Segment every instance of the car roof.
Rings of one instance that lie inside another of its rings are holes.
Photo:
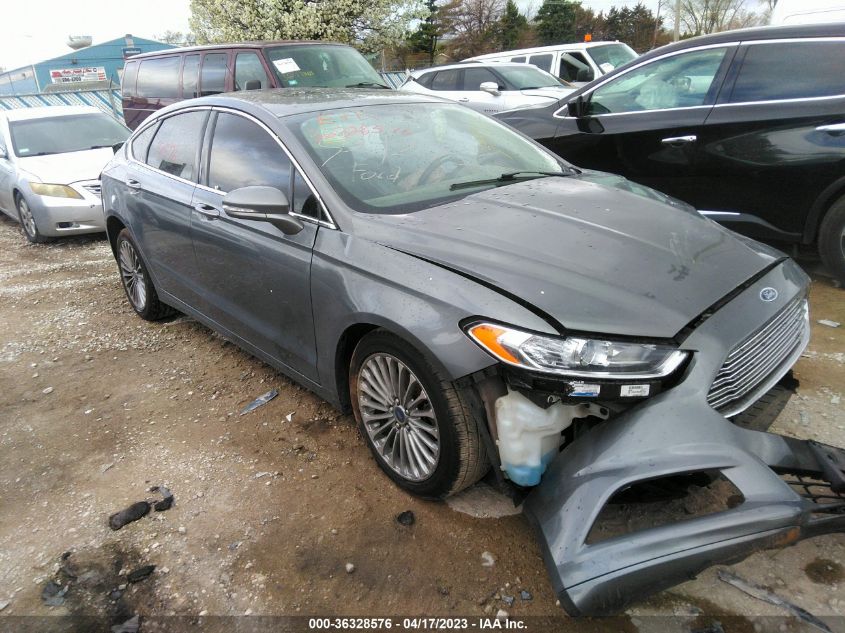
[[[597,46],[623,43],[616,40],[607,40],[603,41],[578,42],[525,48],[486,54],[472,57],[466,61],[479,61],[488,60],[493,58],[508,57],[524,54],[548,52],[560,50],[583,48],[589,48]]]
[[[237,108],[244,105],[253,105],[261,107],[276,117],[281,117],[324,110],[376,105],[392,105],[416,103],[443,103],[454,104],[454,102],[433,96],[391,90],[328,88],[279,88],[271,89],[234,92],[182,101],[158,111],[163,114],[175,112],[185,107],[216,106]]]
[[[348,46],[338,42],[307,40],[265,40],[263,41],[251,41],[234,43],[202,45],[186,47],[180,47],[150,52],[131,56],[129,60],[143,59],[148,58],[171,55],[179,53],[201,52],[211,50],[246,49],[264,48],[274,46],[287,46],[310,45],[316,44],[330,46]]]
[[[535,68],[537,67],[527,63],[511,62],[496,62],[488,60],[480,60],[476,61],[467,61],[441,65],[414,71],[417,77],[428,73],[442,70],[459,69],[478,67],[494,68],[513,67],[523,68],[528,67]]]
[[[0,115],[4,117],[9,121],[31,120],[33,119],[84,114],[101,113],[101,110],[93,106],[68,106],[44,106],[28,108],[20,108],[3,111]]]

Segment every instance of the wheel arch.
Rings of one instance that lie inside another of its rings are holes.
[[[837,179],[822,191],[813,204],[807,218],[802,237],[803,244],[818,244],[819,231],[825,216],[829,210],[840,198],[845,197],[845,176]]]
[[[116,255],[116,243],[117,237],[121,230],[126,229],[126,224],[118,217],[114,215],[109,215],[106,220],[106,231],[113,255]]]

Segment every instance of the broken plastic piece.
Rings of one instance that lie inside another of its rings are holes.
[[[149,490],[152,492],[158,492],[162,495],[163,499],[155,503],[153,507],[158,512],[165,511],[171,508],[175,498],[168,488],[161,486],[154,486]]]
[[[749,581],[745,580],[734,574],[725,570],[719,570],[717,574],[720,580],[729,584],[749,595],[755,598],[783,608],[795,616],[813,626],[827,633],[831,633],[831,629],[821,620],[804,609],[771,592],[765,588]]]
[[[133,504],[127,508],[114,514],[109,517],[109,525],[111,529],[118,530],[127,524],[136,521],[149,513],[151,506],[147,501],[141,501]]]
[[[275,388],[260,396],[247,405],[238,415],[244,415],[262,406],[277,396],[279,392]]]
[[[49,606],[60,606],[64,603],[65,599],[64,597],[68,590],[69,585],[60,585],[51,579],[44,587],[42,591],[41,597],[44,603]]]
[[[145,565],[134,570],[127,575],[127,580],[130,584],[138,582],[146,578],[152,574],[156,567],[155,565]]]

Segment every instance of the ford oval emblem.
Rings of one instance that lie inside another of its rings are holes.
[[[774,288],[770,287],[766,287],[761,290],[759,294],[761,300],[765,302],[771,302],[775,300],[778,296],[778,291]]]

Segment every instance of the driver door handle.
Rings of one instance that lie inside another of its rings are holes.
[[[686,135],[684,136],[672,137],[668,137],[661,140],[661,144],[677,147],[696,142],[698,137],[695,135]]]
[[[219,218],[221,214],[220,210],[211,205],[203,203],[198,204],[194,205],[194,210],[206,217],[213,219]]]
[[[138,189],[141,187],[141,183],[135,179],[129,178],[126,182],[127,186],[133,189]]]

